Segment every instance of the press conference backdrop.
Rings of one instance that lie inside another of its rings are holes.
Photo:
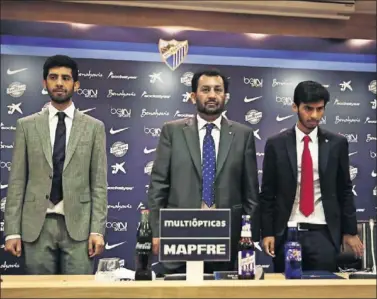
[[[359,221],[375,218],[377,193],[376,186],[376,80],[370,61],[361,63],[355,58],[352,65],[345,61],[337,61],[344,54],[334,55],[334,61],[302,60],[294,54],[288,59],[282,59],[271,66],[272,58],[268,60],[258,59],[251,63],[248,59],[231,61],[238,56],[237,49],[233,50],[235,54],[216,59],[212,56],[213,48],[208,48],[190,62],[190,38],[183,46],[182,57],[164,62],[157,46],[159,38],[153,30],[155,43],[152,55],[150,49],[143,51],[144,45],[140,46],[137,58],[133,52],[112,52],[110,42],[100,42],[103,51],[99,54],[74,40],[45,38],[43,46],[38,37],[12,36],[2,32],[1,79],[1,234],[4,227],[4,213],[16,123],[17,119],[39,111],[48,103],[49,98],[42,86],[42,66],[48,56],[56,54],[67,54],[77,59],[79,67],[79,78],[81,86],[73,98],[75,106],[81,111],[103,121],[106,127],[108,164],[108,215],[104,257],[120,257],[128,269],[134,267],[135,234],[140,217],[140,210],[147,207],[147,196],[149,181],[161,128],[164,122],[194,116],[195,108],[189,100],[191,88],[191,78],[194,72],[208,66],[217,68],[230,79],[230,99],[223,116],[253,127],[256,142],[259,178],[261,178],[264,146],[268,137],[294,126],[297,118],[291,109],[294,88],[298,82],[305,80],[316,80],[330,90],[331,98],[321,123],[322,127],[347,137],[349,144],[350,172]],[[13,258],[9,253],[0,252],[0,269],[3,274],[24,274],[23,258]],[[257,263],[262,264],[267,272],[272,270],[271,261],[261,250],[257,242]],[[4,248],[4,236],[1,235],[0,244]],[[27,31],[31,24],[21,24]],[[350,57],[360,57],[358,54],[346,54]],[[190,32],[194,39],[196,33]]]

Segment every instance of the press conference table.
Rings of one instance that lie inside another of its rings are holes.
[[[1,291],[1,298],[326,298],[376,298],[376,280],[350,280],[346,279],[332,280],[285,280],[283,274],[265,274],[265,280],[250,281],[225,280],[196,282],[155,280],[147,282],[140,281],[129,281],[108,283],[95,281],[93,276],[2,276]]]

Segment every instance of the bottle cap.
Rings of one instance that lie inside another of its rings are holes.
[[[293,221],[289,221],[288,223],[288,227],[291,228],[297,228],[297,222]]]

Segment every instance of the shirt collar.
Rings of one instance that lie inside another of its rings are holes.
[[[199,130],[203,129],[206,124],[208,123],[210,123],[199,116],[201,115],[197,114],[198,127],[198,131]],[[221,125],[222,115],[220,115],[217,119],[212,122],[215,126],[217,129],[221,130]]]
[[[65,111],[66,116],[72,119],[73,121],[75,108],[73,101],[72,104],[63,111],[64,113]],[[55,115],[56,117],[56,113],[59,112],[52,104],[49,104],[48,107],[49,113],[49,117],[50,121]]]
[[[296,136],[296,140],[302,142],[304,137],[307,135],[301,131],[296,124],[295,128]],[[312,132],[308,134],[308,135],[313,143],[317,141],[318,135],[318,125]]]

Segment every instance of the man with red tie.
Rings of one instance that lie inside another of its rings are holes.
[[[273,258],[275,272],[284,272],[284,245],[287,234],[287,224],[289,220],[298,223],[299,235],[299,240],[302,246],[302,264],[303,270],[318,270],[337,271],[336,261],[342,242],[349,245],[356,256],[363,256],[363,246],[357,235],[357,228],[356,211],[354,203],[349,168],[348,145],[347,139],[341,135],[332,133],[323,129],[318,126],[330,97],[327,89],[317,82],[305,81],[298,84],[294,91],[293,111],[298,114],[298,122],[293,128],[282,132],[268,139],[265,146],[260,203],[261,215],[261,229],[264,251]]]

